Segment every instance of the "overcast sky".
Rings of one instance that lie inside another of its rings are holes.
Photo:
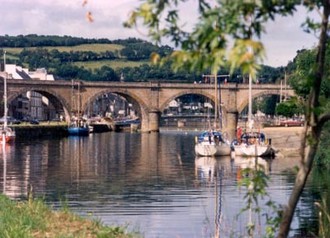
[[[128,19],[129,12],[137,6],[140,2],[139,0],[89,0],[85,6],[82,5],[83,0],[0,0],[0,35],[24,35],[28,34],[51,35],[65,35],[92,38],[125,39],[129,37],[135,37],[148,40],[143,33],[143,30],[129,29],[123,27],[123,22]],[[263,39],[266,48],[267,58],[264,64],[276,67],[279,66],[284,66],[296,56],[297,50],[304,49],[309,49],[316,45],[317,40],[315,36],[303,32],[300,26],[306,15],[302,10],[293,17],[289,17],[278,20],[274,23],[269,24],[267,28],[267,34]],[[193,16],[196,9],[196,0],[190,0],[189,4],[184,6],[184,10],[181,14],[188,24],[194,20],[188,20]],[[87,21],[85,16],[88,11],[92,12],[94,19],[93,24]]]

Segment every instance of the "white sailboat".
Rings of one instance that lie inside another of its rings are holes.
[[[275,151],[272,147],[271,140],[266,138],[265,134],[257,130],[253,130],[252,109],[252,78],[249,74],[249,93],[248,116],[248,128],[246,132],[242,132],[242,128],[237,128],[237,137],[232,143],[232,148],[235,152],[235,156],[252,157],[269,157],[275,155]]]
[[[217,156],[230,155],[231,151],[230,145],[227,141],[222,131],[217,128],[218,126],[217,122],[218,122],[219,117],[217,112],[218,108],[218,93],[217,75],[214,75],[215,91],[215,109],[214,126],[214,130],[210,128],[206,131],[203,131],[200,135],[195,138],[195,154],[198,156]]]
[[[9,127],[8,126],[8,114],[7,95],[7,74],[5,69],[6,65],[6,60],[5,56],[6,52],[5,50],[3,57],[4,57],[4,93],[3,97],[4,103],[4,121],[3,125],[0,129],[0,132],[2,136],[0,138],[1,142],[6,143],[10,142],[10,141],[14,140],[15,136],[16,136],[14,131]]]

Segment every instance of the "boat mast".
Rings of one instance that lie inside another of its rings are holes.
[[[217,74],[215,74],[214,77],[214,82],[215,86],[214,91],[215,103],[215,107],[214,122],[214,128],[215,130],[218,129],[217,123],[218,115],[218,97],[217,82]]]
[[[78,102],[78,120],[80,117],[80,82],[78,82],[78,96],[77,94]]]
[[[282,79],[280,82],[280,101],[279,101],[281,104],[282,100]]]
[[[217,89],[218,93],[217,100],[219,102],[218,105],[218,110],[219,126],[222,131],[224,124],[225,126],[225,123],[223,119],[224,119],[223,116],[222,106],[221,89],[221,80],[219,80],[217,85],[218,91]],[[221,78],[219,79],[224,78],[224,82],[225,82],[228,76],[228,79],[230,75],[228,74],[221,74],[223,75],[217,75],[217,77]]]
[[[74,81],[72,78],[71,85],[71,121],[74,115]]]
[[[287,97],[287,76],[286,71],[285,69],[284,83],[285,84],[284,87],[285,85],[284,94],[284,101],[286,101]]]
[[[4,56],[3,54],[4,60],[4,74],[5,72],[4,79],[4,96],[3,94],[4,100],[4,128],[7,128],[7,116],[8,112],[7,103],[7,80],[6,63],[6,51],[4,51]]]
[[[252,128],[252,77],[250,73],[249,75],[249,95],[248,110],[248,124],[250,131]]]

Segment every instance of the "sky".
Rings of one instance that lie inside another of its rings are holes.
[[[83,5],[84,0],[0,0],[0,35],[9,35],[11,36],[33,34],[44,35],[64,35],[88,38],[107,38],[111,40],[120,39],[126,39],[129,37],[134,37],[152,41],[146,37],[146,32],[143,28],[135,29],[123,28],[123,22],[128,19],[130,12],[141,3],[139,0],[87,0],[87,4]],[[266,51],[267,57],[263,64],[275,67],[282,66],[286,66],[288,62],[293,60],[296,55],[297,50],[314,48],[318,40],[315,36],[303,32],[300,26],[307,14],[303,10],[299,10],[297,14],[293,17],[288,17],[279,19],[267,25],[267,34],[262,38]],[[190,27],[195,20],[196,4],[197,0],[191,0],[182,7],[180,14],[186,22],[186,27]],[[92,23],[87,21],[86,16],[86,12],[91,12],[94,19]]]

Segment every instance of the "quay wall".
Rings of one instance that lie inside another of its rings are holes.
[[[65,125],[59,125],[55,126],[53,125],[49,126],[45,125],[34,125],[32,126],[16,126],[12,127],[16,134],[16,139],[24,138],[25,139],[29,138],[48,137],[60,137],[67,136],[68,134],[67,126]]]

